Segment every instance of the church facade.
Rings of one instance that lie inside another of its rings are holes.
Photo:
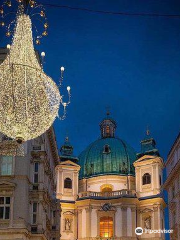
[[[73,148],[67,139],[61,149],[60,163],[56,166],[57,186],[57,198],[60,199],[61,211],[60,228],[61,240],[67,240],[114,239],[121,240],[132,239],[164,239],[164,233],[150,233],[150,230],[155,230],[164,229],[164,212],[165,204],[161,192],[163,161],[156,147],[155,140],[147,133],[145,139],[141,141],[141,152],[137,155],[132,147],[115,135],[116,123],[108,114],[106,118],[101,121],[100,125],[101,137],[90,145],[80,154],[79,158],[73,157]],[[143,229],[142,235],[136,235],[135,230],[138,226]]]

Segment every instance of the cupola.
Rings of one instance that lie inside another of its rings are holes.
[[[65,141],[61,148],[60,149],[60,159],[61,161],[70,160],[76,163],[78,162],[78,158],[73,155],[73,147],[70,142],[68,136],[67,138],[66,136]]]
[[[104,138],[113,138],[115,137],[116,123],[113,119],[110,118],[110,114],[108,111],[105,119],[102,119],[104,120],[100,123],[101,137]]]
[[[149,129],[147,129],[145,138],[141,141],[141,152],[137,154],[138,157],[142,157],[143,155],[147,155],[160,156],[158,149],[156,147],[156,143],[154,139],[151,135]]]

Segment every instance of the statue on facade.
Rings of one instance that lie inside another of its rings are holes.
[[[145,229],[151,229],[151,217],[147,217],[146,219],[145,217],[144,224]]]
[[[70,231],[71,229],[71,222],[69,218],[65,218],[65,230]]]

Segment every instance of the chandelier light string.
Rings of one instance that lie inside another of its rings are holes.
[[[31,17],[34,34],[33,37],[34,37],[34,41],[37,45],[41,44],[41,39],[44,37],[48,36],[48,30],[49,26],[45,12],[44,5],[40,4],[33,0],[12,0],[14,1],[8,0],[4,0],[4,1],[0,8],[0,26],[6,29],[6,36],[9,37],[13,34],[14,30],[14,26],[16,23],[16,19],[13,17],[16,16],[16,13],[21,14],[22,12]],[[37,23],[40,23],[41,27],[43,27],[43,29],[38,27]],[[14,11],[14,6],[16,10],[16,5],[17,7],[17,11]]]
[[[70,87],[67,87],[69,97],[69,101],[67,103],[63,102],[63,99],[55,82],[48,76],[44,72],[42,66],[38,60],[33,46],[32,29],[32,24],[29,15],[22,13],[17,15],[17,22],[13,39],[12,46],[8,45],[9,53],[4,61],[0,66],[0,131],[6,135],[20,142],[32,139],[38,137],[48,129],[58,115],[60,102],[64,109],[64,115],[60,119],[64,119],[66,115],[66,108],[70,101]]]

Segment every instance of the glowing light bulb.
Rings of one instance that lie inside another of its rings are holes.
[[[64,72],[65,68],[63,66],[60,68],[61,72]]]
[[[48,23],[45,23],[44,26],[45,29],[49,28],[48,27]]]
[[[6,34],[7,37],[10,37],[11,33],[8,31]]]
[[[10,49],[11,47],[11,45],[9,44],[7,44],[7,49]]]
[[[4,22],[1,22],[0,24],[3,28],[5,24]]]
[[[41,11],[40,14],[41,17],[45,17],[45,15],[44,11]]]
[[[3,14],[4,12],[3,8],[0,8],[0,14]]]
[[[13,6],[11,5],[11,1],[7,1],[6,3],[8,7],[9,7]]]
[[[47,31],[45,31],[42,33],[43,36],[47,36],[48,35]]]
[[[70,87],[69,85],[67,88],[68,93],[69,92],[71,88]]]
[[[36,44],[39,45],[40,45],[40,40],[38,39],[36,39]]]
[[[41,57],[45,57],[45,52],[41,52]]]

